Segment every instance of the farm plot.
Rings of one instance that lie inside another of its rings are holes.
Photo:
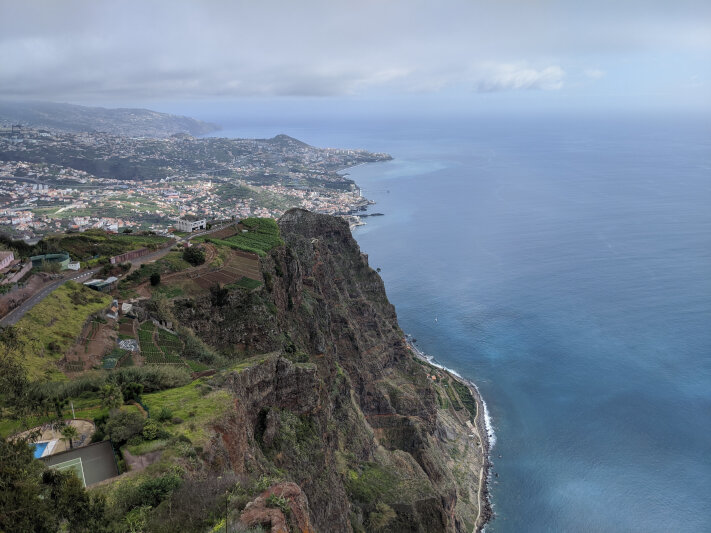
[[[116,346],[109,354],[105,355],[102,361],[102,368],[107,369],[111,369],[115,368],[120,360],[130,352],[117,347]]]
[[[155,326],[152,322],[149,321],[142,323],[138,330],[139,340],[141,353],[147,364],[184,364],[179,355],[182,348],[182,344],[176,336],[163,331],[164,336],[160,336],[161,329],[158,330],[159,342],[155,342],[156,330]],[[165,351],[161,348],[165,347]]]
[[[261,281],[262,277],[260,269],[259,260],[257,255],[237,250],[232,250],[226,259],[223,267],[217,270],[205,272],[193,280],[202,288],[207,289],[216,284],[225,285],[229,285],[239,281],[244,277],[257,281]]]
[[[225,239],[234,235],[238,232],[237,228],[234,224],[225,228],[210,233],[209,236],[210,238],[221,239]]]

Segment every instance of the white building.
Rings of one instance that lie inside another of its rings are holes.
[[[187,217],[180,218],[177,222],[176,227],[179,231],[188,232],[192,232],[198,229],[206,229],[206,219],[197,219],[197,217],[185,216]]]

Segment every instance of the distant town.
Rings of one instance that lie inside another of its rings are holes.
[[[195,138],[186,134],[176,134],[166,138],[129,137],[97,132],[70,133],[16,126],[0,127],[0,232],[28,242],[35,242],[47,234],[86,230],[93,228],[116,232],[131,230],[147,230],[162,234],[176,227],[179,219],[189,217],[211,221],[238,219],[252,216],[277,218],[290,207],[301,207],[317,212],[343,216],[353,225],[360,223],[357,215],[369,204],[356,185],[339,171],[361,163],[388,160],[391,156],[358,150],[316,148],[284,135],[268,139]]]

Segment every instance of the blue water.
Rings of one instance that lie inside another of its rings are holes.
[[[36,443],[32,446],[34,446],[34,457],[38,459],[39,458],[41,458],[48,444],[49,443],[46,442],[42,443]]]
[[[493,418],[496,434],[492,496],[496,515],[487,532],[618,531],[663,532],[711,531],[711,130],[707,118],[503,117],[387,121],[367,118],[345,122],[243,124],[222,134],[263,136],[284,132],[321,146],[361,147],[392,153],[395,161],[358,167],[350,173],[385,216],[368,218],[368,225],[355,231],[358,242],[381,273],[404,330],[414,335],[421,349],[479,384]]]

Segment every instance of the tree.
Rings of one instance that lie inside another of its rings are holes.
[[[194,266],[197,266],[205,262],[205,255],[204,251],[198,248],[194,247],[188,247],[183,253],[183,259]]]
[[[114,411],[110,416],[105,426],[105,432],[115,444],[120,445],[132,437],[141,433],[144,427],[145,421],[142,415],[136,412],[118,411]]]
[[[155,286],[159,285],[161,281],[161,277],[160,273],[155,272],[151,274],[150,279],[150,285]]]
[[[61,433],[64,438],[69,441],[70,449],[73,449],[73,439],[77,438],[79,435],[78,429],[70,424],[68,424],[62,429]]]
[[[90,494],[83,488],[82,483],[73,472],[62,472],[46,468],[42,462],[34,459],[32,447],[23,438],[12,441],[1,438],[0,443],[0,531],[7,533],[17,533],[30,531],[46,533],[60,531],[85,532],[106,531],[105,502],[102,497]]]
[[[101,388],[102,406],[109,408],[110,410],[119,408],[124,403],[124,399],[120,387],[114,384],[106,384]]]
[[[134,382],[128,382],[123,387],[123,397],[125,402],[132,401],[140,402],[142,393],[144,389],[144,385],[140,383]]]
[[[14,416],[22,416],[27,410],[30,403],[26,401],[29,390],[29,381],[27,377],[27,372],[22,362],[23,358],[20,341],[15,327],[0,327],[0,408],[6,407],[11,409]]]

